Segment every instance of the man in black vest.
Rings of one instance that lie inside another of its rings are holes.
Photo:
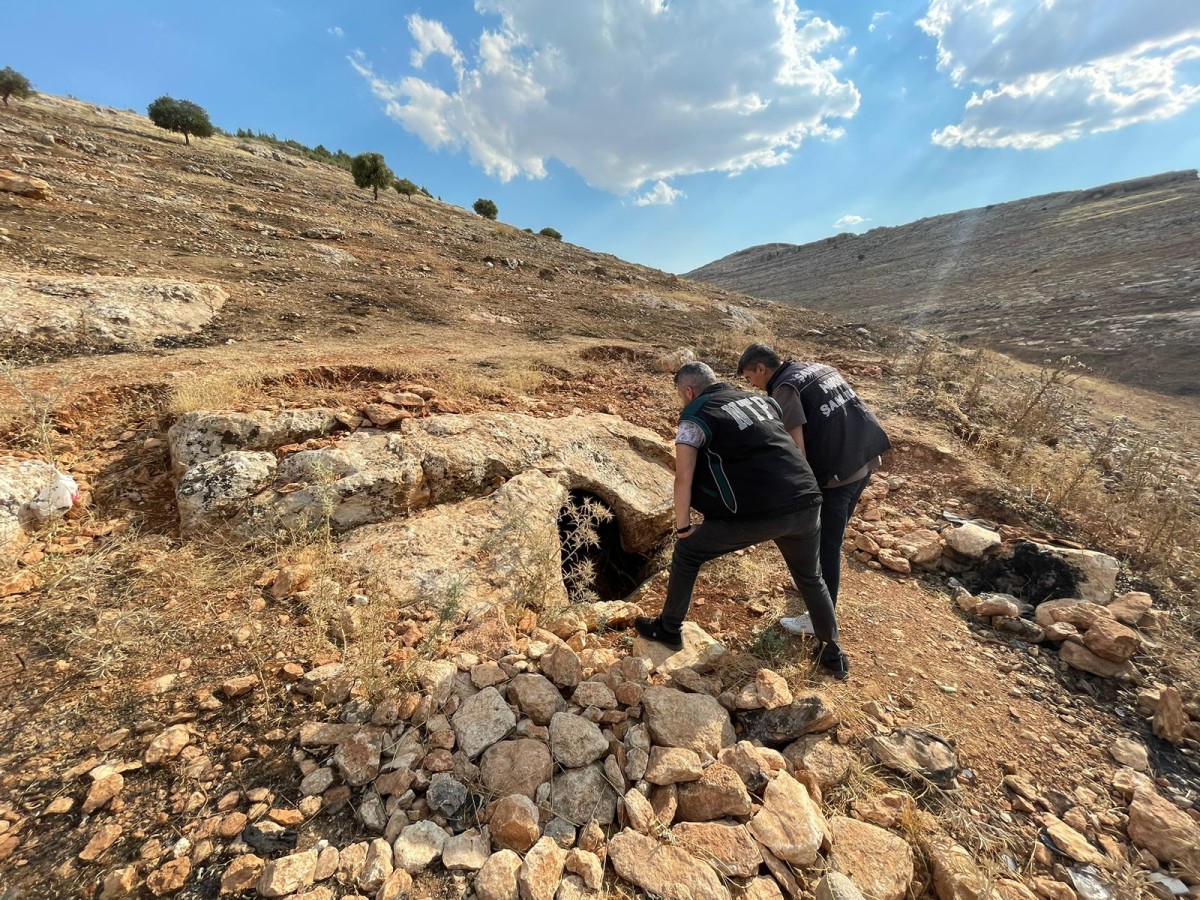
[[[766,391],[781,407],[784,426],[809,463],[823,495],[820,557],[821,571],[834,604],[838,598],[843,543],[846,527],[873,472],[881,466],[881,454],[892,446],[877,419],[834,367],[814,362],[782,361],[770,346],[757,342],[746,349],[738,362],[738,372],[755,387]],[[794,634],[813,634],[813,626],[807,615],[782,619],[781,626]]]
[[[775,541],[809,609],[815,633],[820,641],[819,663],[840,681],[848,677],[849,663],[839,644],[833,603],[821,577],[819,561],[821,492],[810,468],[785,429],[780,408],[774,401],[718,382],[714,371],[704,363],[687,363],[675,375],[676,390],[684,404],[676,436],[675,511],[677,542],[674,549],[666,598],[662,614],[658,618],[639,617],[634,624],[641,636],[675,649],[682,649],[681,632],[700,567],[706,562],[765,541]],[[691,507],[705,516],[698,526],[690,522]]]

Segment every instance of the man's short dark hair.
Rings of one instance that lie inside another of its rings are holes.
[[[716,383],[718,379],[713,369],[703,362],[689,362],[680,367],[675,374],[674,383],[676,387],[687,386],[698,392]]]
[[[768,369],[777,369],[782,363],[781,357],[766,343],[755,343],[746,348],[739,360],[737,368],[737,375],[741,376],[746,369],[753,368],[762,362]]]

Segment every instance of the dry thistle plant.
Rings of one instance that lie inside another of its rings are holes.
[[[598,599],[594,589],[597,577],[596,561],[588,555],[589,551],[600,547],[599,526],[612,520],[613,514],[606,504],[596,498],[571,496],[560,514],[560,530],[562,534],[561,567],[569,599],[573,602],[590,602]]]
[[[70,382],[61,379],[55,392],[41,392],[33,389],[25,376],[21,375],[11,363],[0,361],[0,380],[7,384],[17,396],[20,409],[14,410],[13,423],[15,427],[14,444],[34,454],[53,466],[57,460],[54,415]]]

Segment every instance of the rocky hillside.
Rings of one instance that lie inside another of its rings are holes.
[[[186,147],[133,114],[40,97],[0,119],[0,500],[0,895],[14,897],[557,900],[658,897],[670,900],[1114,900],[1200,896],[1200,479],[1200,424],[1193,404],[926,341],[875,323],[848,322],[682,280],[483,219],[433,200],[356,192],[345,172],[223,136]],[[675,367],[700,355],[725,372],[751,337],[835,363],[879,414],[894,443],[847,531],[838,628],[854,668],[849,682],[830,683],[812,665],[813,646],[777,625],[799,603],[776,549],[756,546],[703,569],[680,653],[633,639],[631,618],[661,610],[671,547]]]
[[[1072,354],[1111,379],[1177,395],[1200,395],[1196,349],[1200,344],[1200,260],[1195,249],[1200,220],[1200,183],[1194,170],[1037,197],[925,219],[895,228],[875,228],[861,235],[843,234],[805,245],[767,244],[740,251],[690,272],[687,277],[729,289],[873,323],[886,322],[924,329],[959,341],[988,346],[1033,362]]]

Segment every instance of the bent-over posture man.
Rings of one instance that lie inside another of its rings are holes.
[[[682,648],[681,629],[690,607],[694,587],[701,565],[725,554],[771,540],[779,549],[810,612],[815,633],[820,641],[819,663],[840,681],[848,677],[849,663],[839,644],[833,603],[821,576],[819,560],[821,492],[810,468],[784,427],[779,406],[772,400],[719,383],[711,367],[699,362],[685,364],[675,375],[675,387],[684,406],[677,429],[674,498],[677,541],[673,553],[666,602],[658,618],[639,617],[634,624],[641,636],[675,649]],[[704,514],[704,522],[695,526],[690,520],[691,507]]]
[[[783,361],[770,346],[757,342],[746,349],[738,362],[738,372],[756,388],[766,391],[781,407],[784,425],[801,453],[805,456],[822,491],[820,569],[834,604],[838,603],[842,550],[846,527],[873,472],[881,466],[880,455],[892,446],[875,416],[835,368],[816,362]],[[793,634],[814,634],[814,624],[807,615],[781,619],[781,626]]]

